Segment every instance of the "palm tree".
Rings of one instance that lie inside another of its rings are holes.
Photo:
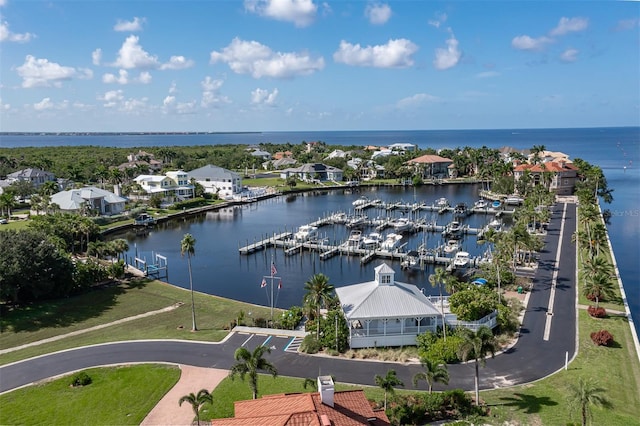
[[[187,402],[191,405],[196,417],[197,423],[200,426],[199,419],[200,421],[199,413],[201,406],[207,403],[212,404],[213,402],[212,395],[205,389],[201,389],[197,394],[191,393],[180,398],[179,402],[179,406],[181,406],[183,402]]]
[[[424,371],[417,373],[413,378],[414,387],[417,387],[418,381],[422,380],[426,381],[428,385],[429,393],[432,393],[433,383],[439,382],[447,385],[449,381],[449,373],[446,364],[440,363],[427,357],[421,357],[420,361]]]
[[[591,257],[584,262],[584,267],[586,276],[595,275],[601,273],[608,275],[613,275],[613,268],[611,264],[605,259],[601,257]]]
[[[586,278],[583,292],[585,296],[595,298],[596,308],[599,308],[599,299],[607,299],[613,297],[615,293],[613,285],[611,281],[611,276],[601,272],[594,275],[588,275]]]
[[[188,263],[189,278],[191,297],[192,323],[192,331],[197,331],[196,322],[195,311],[194,298],[192,277],[191,260],[191,256],[195,254],[195,246],[196,240],[191,234],[186,233],[181,241],[181,256],[183,256],[186,252]]]
[[[258,391],[258,370],[269,372],[274,378],[278,375],[276,367],[263,357],[264,353],[271,353],[271,348],[264,346],[257,346],[252,353],[242,346],[235,351],[234,358],[239,362],[232,366],[229,375],[233,381],[237,374],[244,381],[245,376],[249,375],[249,385],[253,394],[253,399],[257,399]]]
[[[491,330],[486,326],[482,326],[475,332],[469,329],[464,328],[461,333],[463,340],[458,350],[458,355],[463,362],[473,359],[475,364],[475,397],[476,405],[479,405],[479,364],[485,366],[485,357],[489,352],[493,358],[495,354],[497,344]]]
[[[611,407],[611,404],[606,397],[601,394],[606,393],[606,389],[598,387],[597,383],[590,379],[586,379],[580,377],[577,383],[569,385],[569,394],[567,398],[570,407],[572,411],[578,408],[581,414],[582,426],[587,426],[587,420],[592,417],[591,406],[601,406],[605,408]]]
[[[397,376],[395,370],[391,369],[392,370],[388,370],[386,376],[375,375],[375,383],[384,390],[384,406],[385,412],[387,407],[387,395],[388,393],[393,395],[395,390],[394,388],[397,386],[403,386],[404,388],[404,384]]]
[[[329,284],[329,279],[325,274],[320,273],[312,276],[305,284],[304,290],[306,291],[304,298],[305,303],[316,310],[317,333],[316,338],[319,339],[320,325],[320,310],[322,306],[327,304],[335,287]]]
[[[446,327],[444,307],[442,289],[442,287],[445,281],[446,273],[445,269],[440,267],[435,267],[435,274],[430,274],[428,279],[432,287],[438,286],[440,294],[440,300],[442,321],[443,337],[446,342]]]

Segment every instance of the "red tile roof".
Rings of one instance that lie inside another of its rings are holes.
[[[576,170],[578,169],[571,163],[546,162],[548,163],[534,164],[522,164],[515,167],[514,171],[518,172],[522,172],[528,170],[533,173],[552,172],[560,172],[568,170]]]
[[[283,394],[267,396],[255,400],[235,401],[235,418],[229,418],[212,420],[211,424],[217,426],[234,426],[243,425],[262,426],[322,426],[322,416],[329,420],[332,426],[349,426],[364,425],[385,426],[390,424],[384,411],[374,411],[362,390],[355,390],[351,391],[339,391],[334,393],[334,408],[321,403],[319,393],[295,394]]]

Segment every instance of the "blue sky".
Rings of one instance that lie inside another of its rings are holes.
[[[385,2],[293,0],[183,1],[76,1],[0,0],[0,131],[260,131],[453,129],[640,126],[640,3],[603,1],[451,1],[391,1]]]

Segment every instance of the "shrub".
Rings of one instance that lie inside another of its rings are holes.
[[[84,386],[88,385],[92,383],[92,380],[89,375],[88,375],[84,372],[80,372],[73,377],[70,385],[73,387],[77,387]]]
[[[588,312],[591,317],[599,318],[603,318],[606,317],[606,311],[604,308],[600,307],[597,308],[593,306],[589,306],[588,308]]]
[[[610,332],[606,330],[602,330],[595,332],[593,332],[589,335],[594,343],[599,346],[610,346],[614,339]]]
[[[442,338],[440,338],[425,349],[421,348],[419,352],[420,356],[435,360],[440,360],[445,363],[453,363],[459,361],[457,351],[462,342],[462,338],[454,334],[448,335],[446,341]]]
[[[314,354],[318,352],[321,348],[320,342],[316,338],[314,334],[308,334],[303,340],[300,346],[300,351],[310,354]]]

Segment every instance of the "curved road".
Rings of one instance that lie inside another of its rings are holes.
[[[241,344],[250,349],[264,343],[273,349],[269,358],[276,366],[280,375],[307,378],[313,378],[320,374],[332,374],[341,382],[375,386],[374,378],[376,374],[384,375],[388,369],[394,368],[400,378],[410,389],[413,375],[422,369],[419,365],[350,360],[285,352],[287,339],[276,336],[252,336],[235,333],[221,343],[211,343],[176,341],[137,341],[113,343],[79,348],[33,358],[0,367],[0,393],[51,377],[91,367],[125,363],[162,362],[214,368],[228,369],[234,364],[233,353]],[[494,388],[530,382],[545,377],[564,367],[566,354],[572,359],[576,349],[576,252],[571,237],[576,228],[576,205],[560,203],[555,206],[537,269],[518,341],[513,347],[492,359],[488,359],[485,367],[480,369],[480,385],[482,389]],[[436,385],[437,390],[456,388],[474,390],[474,365],[470,363],[449,365],[450,381],[448,386]]]

